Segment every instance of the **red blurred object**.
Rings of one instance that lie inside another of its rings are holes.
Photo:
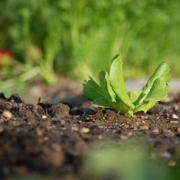
[[[14,59],[12,58],[14,58],[12,53],[10,52],[12,51],[6,50],[2,49],[4,50],[0,50],[0,65],[2,65],[8,62],[5,62],[5,61],[9,60],[7,61],[10,62]]]

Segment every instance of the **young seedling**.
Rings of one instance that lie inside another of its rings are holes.
[[[99,82],[95,81],[92,77],[87,81],[85,81],[84,86],[83,92],[85,97],[90,100],[95,104],[102,107],[107,108],[111,108],[123,114],[132,115],[137,112],[140,111],[146,112],[156,104],[156,102],[161,100],[166,97],[169,88],[168,84],[170,80],[170,70],[169,66],[165,63],[161,63],[156,69],[151,76],[143,88],[132,92],[128,92],[126,88],[125,83],[123,76],[123,66],[122,68],[123,63],[119,56],[116,56],[113,60],[109,72],[103,71],[99,73]]]

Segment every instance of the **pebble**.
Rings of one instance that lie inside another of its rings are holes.
[[[85,127],[81,128],[80,132],[83,133],[89,133],[90,131],[90,129]]]
[[[64,104],[60,103],[61,104],[56,104],[52,105],[51,110],[52,108],[52,113],[57,117],[60,119],[65,117],[69,116],[69,112],[70,110],[69,106],[68,106]]]
[[[11,119],[13,115],[12,114],[10,111],[4,111],[2,114],[2,116],[6,118],[7,119]]]
[[[62,125],[65,125],[66,123],[66,121],[62,119],[60,120],[62,121],[60,121]]]
[[[133,132],[131,130],[129,133],[128,131],[128,136],[132,136],[133,134]]]
[[[99,128],[101,129],[105,128],[104,127],[100,125]]]
[[[173,124],[177,124],[178,122],[179,121],[171,120],[170,123]]]
[[[152,132],[155,134],[159,134],[160,132],[159,128],[155,128],[151,130],[153,131]]]
[[[178,127],[177,130],[178,133],[180,133],[180,127]]]
[[[44,134],[44,130],[39,128],[36,130],[37,135],[39,136],[43,136]]]
[[[144,130],[149,130],[149,126],[145,125],[143,125],[139,127],[141,128],[139,129]]]
[[[172,119],[178,119],[178,116],[176,114],[172,114]]]
[[[52,120],[53,122],[57,122],[60,121],[60,118],[56,117],[53,117]]]
[[[75,126],[74,126],[70,128],[74,131],[78,131],[78,128]]]
[[[46,115],[42,115],[42,119],[46,119],[48,117]]]
[[[167,130],[166,133],[167,136],[174,136],[174,134],[171,130]]]
[[[178,111],[179,110],[179,106],[176,105],[174,108],[175,111]]]

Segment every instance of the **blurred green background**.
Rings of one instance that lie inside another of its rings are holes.
[[[144,79],[154,68],[158,64],[162,61],[166,61],[171,65],[173,78],[180,78],[180,68],[179,64],[180,58],[180,16],[179,12],[180,6],[180,1],[176,0],[101,0],[27,0],[0,0],[0,51],[5,49],[11,52],[15,60],[10,63],[5,63],[0,66],[0,88],[5,91],[8,87],[13,87],[19,83],[17,90],[23,88],[26,83],[37,77],[52,85],[55,81],[54,74],[64,75],[74,79],[84,80],[90,75],[96,76],[98,71],[108,67],[114,54],[120,53],[125,63],[125,77],[132,79]]]

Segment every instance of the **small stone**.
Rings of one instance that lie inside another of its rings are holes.
[[[179,121],[171,120],[170,123],[173,124],[177,124],[178,122]]]
[[[174,134],[170,129],[164,132],[167,134],[165,135],[170,136],[174,136]]]
[[[57,122],[61,120],[57,117],[53,117],[52,120],[53,122]]]
[[[133,134],[133,132],[131,130],[129,133],[128,131],[128,136],[132,136]]]
[[[180,133],[180,127],[178,127],[177,130],[178,133]]]
[[[160,132],[159,128],[155,127],[156,128],[152,129],[152,133],[157,134],[161,133]]]
[[[78,128],[75,126],[74,125],[71,129],[74,131],[78,131]]]
[[[69,116],[69,112],[70,110],[69,106],[68,106],[64,104],[60,103],[61,104],[56,104],[52,105],[51,110],[52,108],[52,115],[53,113],[56,117],[60,118],[64,118],[68,116]]]
[[[62,121],[60,121],[62,125],[66,124],[66,121],[62,119],[60,120]]]
[[[42,115],[42,119],[47,119],[47,116],[46,115]]]
[[[174,110],[177,111],[179,110],[179,106],[175,105],[177,106],[174,106]]]
[[[140,129],[143,130],[148,130],[149,128],[149,126],[145,125],[140,126]]]
[[[43,136],[44,134],[44,130],[43,129],[39,129],[39,127],[36,131],[37,135],[39,136]]]
[[[89,133],[90,131],[90,129],[85,127],[81,128],[80,132],[83,133]]]
[[[6,118],[7,119],[11,119],[13,115],[12,114],[10,111],[4,111],[2,114],[2,116]]]
[[[178,119],[178,116],[176,114],[172,114],[172,119]]]

